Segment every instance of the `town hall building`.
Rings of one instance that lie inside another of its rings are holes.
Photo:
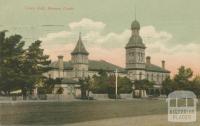
[[[165,60],[161,61],[161,65],[160,66],[156,65],[151,62],[151,57],[149,56],[148,55],[145,59],[145,51],[146,47],[141,36],[140,35],[140,23],[136,20],[134,20],[131,25],[131,29],[132,33],[127,44],[125,46],[126,53],[125,58],[126,56],[125,64],[126,64],[125,68],[116,65],[111,63],[104,60],[93,60],[89,58],[89,53],[85,47],[80,34],[79,35],[78,41],[74,49],[71,53],[71,60],[67,61],[63,61],[63,56],[58,56],[58,60],[52,63],[50,66],[52,69],[47,73],[44,74],[47,76],[53,78],[63,78],[64,83],[75,83],[78,79],[82,78],[83,79],[89,76],[91,77],[94,75],[98,75],[99,70],[103,70],[105,71],[109,74],[114,74],[114,73],[117,68],[118,72],[119,77],[120,76],[124,76],[128,77],[131,81],[146,79],[155,82],[158,87],[161,87],[161,83],[170,75],[170,71],[168,71],[165,67]]]

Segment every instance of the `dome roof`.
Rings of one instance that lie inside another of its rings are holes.
[[[128,43],[127,42],[126,48],[146,48],[141,37],[139,35],[137,36],[131,36]]]
[[[139,31],[140,27],[140,23],[136,20],[134,20],[131,25],[131,29],[133,30],[134,29],[138,29]]]

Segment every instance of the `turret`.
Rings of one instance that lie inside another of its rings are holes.
[[[138,21],[136,20],[132,22],[131,26],[132,34],[125,48],[126,50],[126,69],[130,69],[138,67],[141,69],[144,69],[145,65],[144,66],[145,62],[145,48],[146,48],[141,37],[139,33],[140,27],[140,25]]]
[[[72,52],[71,54],[71,58],[73,65],[73,70],[75,79],[76,78],[82,79],[88,76],[88,56],[89,54],[87,50],[86,50],[84,45],[82,41],[81,34],[80,32],[79,37],[79,38],[75,48]]]
[[[136,20],[134,20],[131,25],[131,29],[132,33],[130,38],[127,44],[126,45],[125,50],[126,48],[126,68],[128,71],[129,77],[131,80],[135,80],[140,78],[143,79],[144,79],[145,75],[145,48],[146,48],[141,37],[139,33],[140,29],[140,25],[138,21]]]

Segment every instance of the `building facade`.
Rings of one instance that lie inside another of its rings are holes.
[[[164,81],[169,75],[170,77],[170,71],[166,70],[165,65],[165,60],[161,61],[161,66],[158,66],[151,63],[151,57],[149,56],[148,55],[145,59],[145,51],[146,47],[140,35],[140,23],[136,20],[134,20],[131,25],[131,29],[132,33],[130,37],[128,42],[125,47],[126,53],[125,58],[126,56],[126,62],[125,60],[126,65],[125,68],[118,66],[103,60],[90,60],[89,57],[89,53],[86,49],[81,38],[81,34],[79,34],[79,38],[74,50],[71,53],[71,60],[69,61],[63,61],[63,56],[58,56],[58,60],[52,63],[50,66],[53,69],[48,72],[44,74],[47,76],[53,78],[64,78],[70,80],[76,80],[90,76],[97,75],[100,70],[104,70],[105,71],[109,74],[114,74],[115,70],[117,69],[119,73],[119,76],[125,76],[129,78],[133,81],[138,80],[146,79],[150,81],[154,81],[158,86],[161,86],[162,81]]]

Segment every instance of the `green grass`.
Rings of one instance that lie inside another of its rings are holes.
[[[24,103],[4,104],[0,104],[0,124],[26,124],[24,125],[31,124],[51,125],[59,124],[63,124],[79,122],[97,120],[101,119],[105,119],[119,117],[124,117],[137,116],[146,115],[163,114],[167,114],[167,103],[163,100],[130,100],[124,101],[120,100],[118,101],[84,101],[64,102],[60,102],[54,103],[56,102],[44,103]]]

